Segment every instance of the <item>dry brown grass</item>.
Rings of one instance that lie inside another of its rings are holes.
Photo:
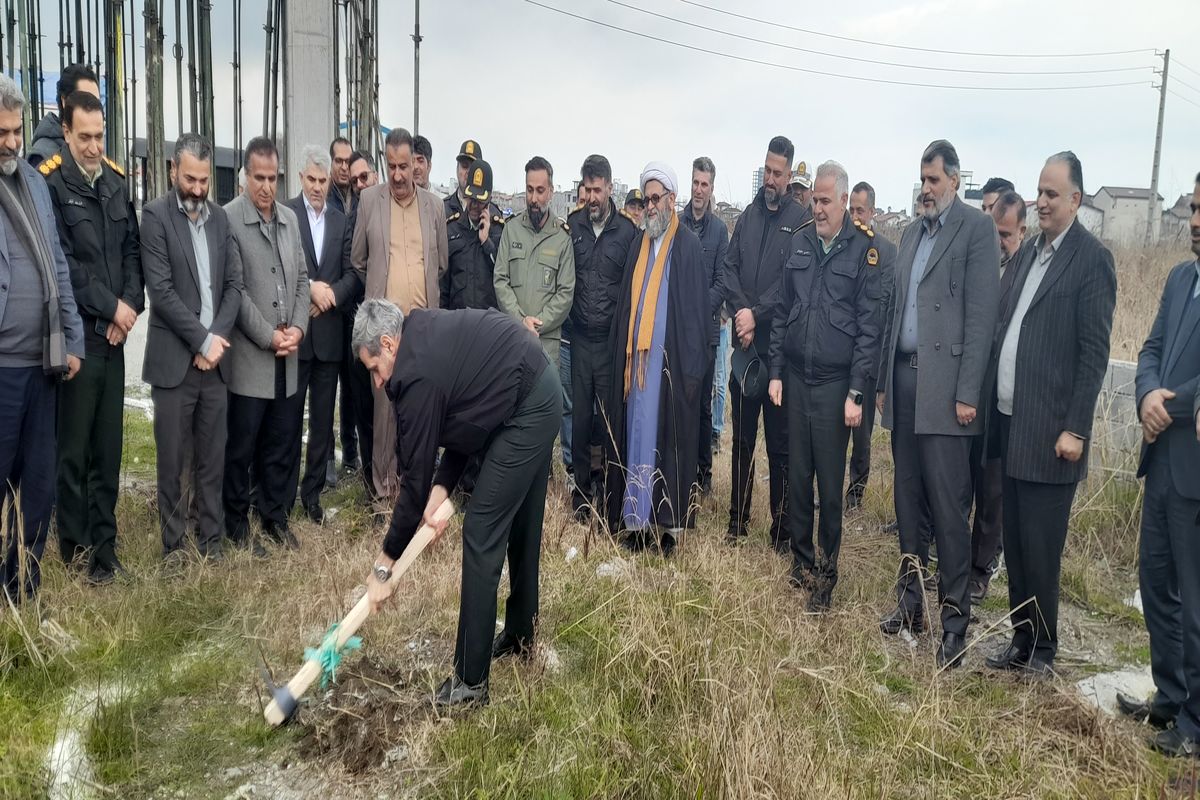
[[[1178,246],[1160,244],[1149,248],[1117,248],[1113,250],[1118,275],[1118,294],[1111,341],[1111,358],[1129,361],[1135,361],[1155,318],[1166,279],[1172,267],[1189,258],[1189,254]]]

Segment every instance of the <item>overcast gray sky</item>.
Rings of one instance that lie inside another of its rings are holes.
[[[817,4],[769,0],[700,0],[705,5],[778,24],[754,22],[675,0],[536,0],[543,5],[654,37],[766,63],[749,63],[651,40],[563,15],[523,0],[423,0],[422,9],[421,131],[434,143],[434,180],[453,180],[453,156],[464,137],[478,139],[503,191],[523,188],[523,164],[534,153],[554,163],[558,186],[569,187],[587,153],[608,155],[617,178],[633,184],[647,160],[671,162],[686,188],[692,157],[708,154],[717,164],[717,199],[741,203],[749,201],[751,172],[762,164],[766,143],[775,133],[789,136],[810,168],[831,157],[845,164],[852,181],[867,179],[877,187],[879,206],[907,207],[923,147],[933,138],[949,138],[978,183],[995,174],[1010,177],[1029,198],[1046,155],[1071,148],[1082,158],[1088,191],[1107,185],[1149,186],[1158,98],[1151,86],[1154,48],[1172,50],[1171,88],[1179,95],[1168,95],[1160,188],[1168,203],[1190,190],[1200,164],[1200,71],[1200,45],[1200,1],[1154,0],[1135,9],[1123,0],[907,0]],[[384,125],[412,127],[412,0],[382,0],[381,115]],[[244,113],[250,134],[261,124],[264,3],[247,0],[243,20]],[[230,2],[219,0],[213,9],[219,143],[232,144]],[[866,45],[793,31],[784,26],[908,47],[980,53],[1071,53],[1147,49],[1142,53],[1086,58],[985,58]],[[995,75],[915,69],[850,61],[834,55],[956,70],[1058,71],[1139,69],[1079,75]],[[1055,86],[1128,82],[1139,85],[1065,92],[984,90],[986,86]],[[171,8],[167,8],[166,85],[174,86]],[[976,87],[958,90],[883,84],[881,80]],[[686,22],[785,46],[780,47],[689,27]],[[801,69],[874,79],[870,82],[808,74]],[[174,135],[174,104],[167,100],[167,136]],[[819,56],[789,48],[825,51]],[[676,19],[656,18],[633,7]]]

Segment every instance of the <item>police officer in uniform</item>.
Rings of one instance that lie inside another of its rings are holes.
[[[441,279],[441,307],[448,309],[475,308],[479,309],[498,308],[494,286],[494,266],[505,221],[494,204],[490,203],[493,179],[492,170],[489,164],[481,159],[471,163],[464,193],[467,198],[466,211],[457,211],[447,217],[448,267]]]
[[[624,210],[640,230],[644,227],[645,201],[644,195],[640,189],[634,188],[627,193],[624,203]]]
[[[477,141],[468,139],[462,143],[459,153],[456,157],[457,190],[444,198],[444,208],[447,221],[454,213],[463,211],[466,204],[465,190],[469,168],[472,163],[482,158],[482,150]]]
[[[61,242],[83,324],[87,357],[75,379],[62,383],[59,403],[57,527],[64,562],[87,570],[87,579],[94,584],[109,583],[122,568],[116,553],[117,525],[115,518],[122,447],[125,339],[144,308],[144,287],[141,267],[138,225],[121,169],[104,157],[104,119],[102,103],[87,91],[76,91],[66,98],[62,116],[66,147],[37,167],[49,187]]]
[[[842,528],[842,491],[850,429],[861,425],[866,392],[874,385],[880,351],[878,254],[871,231],[847,214],[848,176],[841,164],[829,160],[818,167],[812,201],[814,221],[794,236],[781,281],[779,300],[771,327],[769,400],[778,408],[787,396],[789,527],[793,583],[809,591],[808,610],[826,612],[836,580]],[[815,477],[821,507],[816,551],[813,542]]]
[[[526,165],[526,209],[504,226],[496,261],[494,282],[499,309],[518,319],[536,337],[556,370],[559,365],[559,344],[562,327],[571,309],[575,285],[575,265],[569,229],[565,221],[551,217],[550,205],[553,195],[553,171],[549,161],[536,155]]]
[[[570,319],[571,326],[572,462],[575,485],[572,495],[573,512],[580,522],[587,518],[594,496],[591,490],[591,448],[603,446],[607,425],[603,406],[607,405],[611,391],[612,369],[610,334],[626,260],[631,245],[638,233],[637,223],[624,211],[618,211],[612,197],[612,174],[610,162],[603,155],[587,156],[581,168],[580,203],[567,219],[574,255],[576,284]],[[605,509],[602,498],[594,508]]]

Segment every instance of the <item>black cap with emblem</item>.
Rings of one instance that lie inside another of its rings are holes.
[[[486,161],[479,159],[472,162],[469,166],[464,194],[469,199],[485,202],[489,200],[492,189],[492,169]]]
[[[634,204],[645,206],[645,198],[643,192],[639,189],[635,188],[635,189],[630,190],[626,197],[624,204],[627,207]]]
[[[467,139],[460,147],[460,151],[456,158],[460,163],[464,162],[469,163],[473,162],[482,157],[482,151],[480,145],[474,140]]]

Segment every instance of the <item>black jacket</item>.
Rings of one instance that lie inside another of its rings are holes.
[[[326,201],[323,246],[319,262],[316,256],[307,209],[302,196],[298,195],[284,203],[297,215],[309,281],[319,280],[329,284],[335,296],[335,305],[333,309],[310,319],[307,332],[300,344],[299,359],[326,362],[341,362],[348,344],[346,337],[346,318],[352,315],[362,291],[361,280],[349,261],[352,232],[349,221],[343,213]]]
[[[807,226],[792,239],[792,254],[785,265],[778,307],[774,313],[770,349],[770,378],[781,379],[787,366],[801,374],[806,384],[817,385],[849,377],[849,390],[866,393],[877,376],[880,345],[880,260],[873,233],[855,225],[847,213],[842,228],[827,255],[813,225]]]
[[[765,355],[769,345],[772,317],[779,300],[780,279],[783,267],[792,251],[791,244],[793,235],[812,219],[809,209],[798,204],[785,194],[776,212],[768,211],[764,198],[764,190],[760,190],[754,200],[738,218],[727,252],[723,272],[724,294],[731,317],[743,308],[751,308],[755,319],[755,333],[754,344],[760,355]]]
[[[392,559],[399,557],[418,528],[432,485],[442,485],[452,494],[471,455],[486,452],[494,432],[511,417],[549,363],[538,342],[519,321],[497,310],[437,310],[415,309],[405,318],[392,376],[385,388],[396,418],[397,471],[402,478],[389,529],[382,550]],[[439,446],[445,448],[440,462],[434,467]]]
[[[461,211],[453,212],[446,220],[448,248],[448,267],[440,278],[440,307],[447,309],[473,308],[477,309],[498,308],[494,285],[494,272],[496,252],[504,228],[504,218],[497,213],[494,206],[490,206],[491,224],[487,241],[480,243],[478,229],[472,227],[468,215]]]
[[[107,356],[118,350],[108,343],[104,332],[116,313],[118,300],[122,300],[140,315],[145,307],[138,224],[128,193],[124,177],[107,161],[102,163],[100,176],[93,187],[89,187],[68,148],[63,148],[59,157],[45,161],[37,168],[45,178],[52,199],[59,236],[69,267],[74,294],[84,327],[85,350],[88,355]]]
[[[567,219],[574,252],[576,277],[574,297],[570,315],[574,337],[600,341],[607,340],[621,290],[623,272],[631,244],[640,232],[634,222],[623,211],[618,211],[614,202],[610,198],[608,218],[600,236],[596,236],[585,205],[572,212]]]
[[[33,139],[27,150],[27,160],[31,165],[36,167],[64,149],[64,139],[59,115],[55,112],[48,112],[38,124],[34,132]]]
[[[700,242],[702,259],[709,286],[710,311],[712,315],[712,323],[710,327],[710,344],[719,344],[720,322],[720,311],[724,298],[724,285],[723,281],[724,265],[729,243],[729,234],[725,223],[714,214],[710,207],[699,221],[695,220],[689,204],[680,214],[680,224],[695,233]]]

